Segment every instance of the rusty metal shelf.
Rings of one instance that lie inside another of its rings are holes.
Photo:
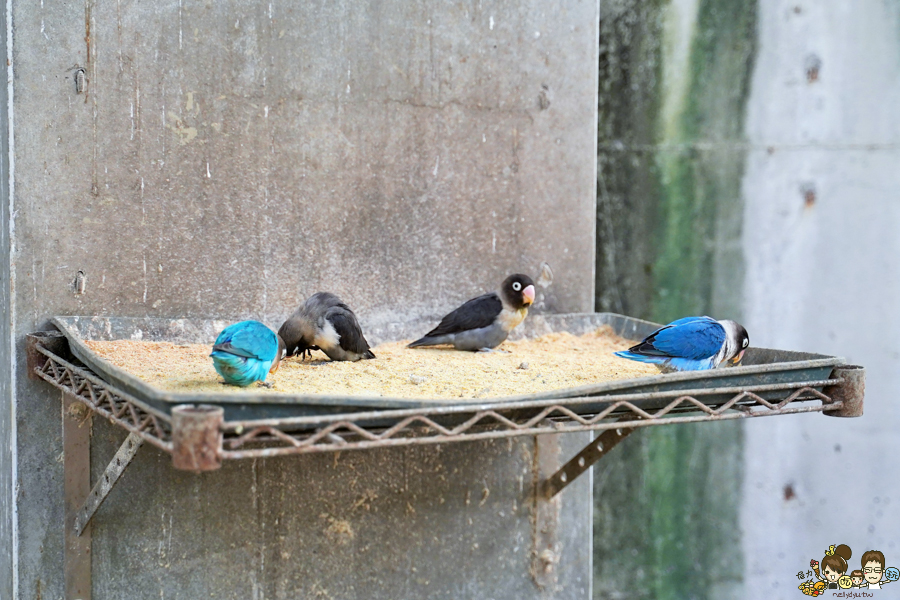
[[[67,535],[75,549],[79,536],[90,533],[90,521],[144,442],[172,455],[174,468],[196,471],[219,469],[222,461],[305,454],[527,436],[539,439],[567,432],[597,431],[601,434],[560,469],[547,471],[539,489],[541,497],[549,501],[634,430],[646,427],[819,412],[832,416],[849,417],[862,415],[865,370],[829,356],[811,355],[809,360],[797,362],[799,376],[785,378],[783,366],[772,365],[776,351],[760,351],[761,366],[745,367],[742,376],[716,374],[704,380],[686,377],[681,384],[696,386],[689,389],[675,389],[647,384],[587,389],[583,395],[535,395],[522,399],[448,405],[421,404],[403,408],[365,410],[358,405],[343,413],[226,420],[223,406],[174,403],[167,412],[125,390],[91,370],[70,351],[68,338],[57,331],[29,334],[26,345],[28,376],[45,381],[61,391],[64,404],[64,444],[67,479]],[[70,422],[97,413],[130,434],[92,490],[85,465],[91,441]],[[669,383],[682,381],[677,375],[658,378]]]
[[[834,396],[834,390],[840,390],[850,367],[839,367],[840,374],[821,380],[757,386],[753,391],[725,387],[697,389],[689,393],[678,391],[603,396],[604,410],[584,415],[579,407],[597,404],[597,397],[555,398],[515,402],[500,401],[462,405],[243,421],[223,421],[219,410],[210,412],[218,415],[220,446],[214,451],[219,460],[257,458],[308,453],[438,443],[593,430],[633,429],[661,425],[715,421],[826,411],[833,414],[845,412],[845,401]],[[168,453],[176,452],[172,429],[173,416],[157,410],[100,378],[88,369],[62,358],[40,343],[34,343],[30,352],[43,358],[34,360],[33,375],[69,394],[92,410],[145,441]],[[639,401],[664,401],[659,409],[642,408]],[[389,427],[371,427],[366,424],[378,420],[395,422]],[[729,395],[729,400],[710,402],[708,398],[718,398]],[[197,470],[209,469],[197,464]]]

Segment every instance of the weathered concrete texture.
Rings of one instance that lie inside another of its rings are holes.
[[[653,266],[658,249],[656,234],[659,227],[659,178],[654,149],[658,139],[658,115],[660,107],[661,55],[663,2],[646,2],[638,0],[603,2],[601,10],[600,53],[600,85],[598,99],[598,149],[596,309],[647,318],[652,315],[653,284]]]
[[[14,503],[14,438],[13,424],[15,409],[12,392],[13,386],[13,370],[7,367],[0,369],[0,437],[0,598],[12,598],[15,562]],[[8,114],[9,102],[7,86],[0,86],[0,158],[0,365],[7,366],[12,365],[12,320],[10,266],[9,210],[10,206],[9,183],[9,123]],[[6,49],[7,33],[6,11],[2,11],[0,22],[0,47]]]
[[[84,54],[85,18],[81,7],[48,7],[44,12],[21,9],[19,24],[24,33],[43,29],[51,39],[18,56],[22,106],[30,106],[36,125],[23,128],[19,149],[21,193],[43,198],[43,210],[19,216],[23,265],[33,265],[37,282],[55,293],[57,310],[193,316],[265,316],[277,321],[307,295],[324,287],[339,294],[373,322],[442,311],[480,291],[494,288],[513,269],[535,273],[542,259],[552,264],[559,284],[548,310],[578,311],[592,308],[593,227],[584,219],[594,208],[594,77],[582,68],[595,63],[596,7],[592,2],[465,4],[382,2],[361,7],[356,4],[233,3],[89,4],[90,56]],[[86,68],[88,93],[76,97],[68,69],[75,63]],[[68,287],[78,268],[87,274],[87,294],[72,299]],[[36,241],[52,226],[56,244]],[[31,319],[44,316],[40,299]]]
[[[755,4],[728,0],[678,0],[654,2],[619,1],[604,3],[601,15],[601,71],[598,166],[597,309],[623,311],[663,323],[690,314],[708,314],[721,318],[740,318],[742,274],[741,231],[742,206],[740,185],[746,150],[742,137],[743,117],[755,41]],[[595,598],[737,598],[742,594],[738,517],[741,439],[740,424],[724,423],[714,426],[683,426],[648,430],[632,438],[633,451],[610,455],[608,470],[639,478],[620,494],[613,485],[596,488],[598,506],[611,501],[610,509],[596,511]]]
[[[236,318],[255,317],[275,326],[306,296],[322,288],[338,293],[358,311],[365,327],[434,315],[498,283],[513,269],[535,273],[541,261],[550,262],[555,273],[554,290],[543,299],[545,311],[580,311],[592,308],[594,214],[597,2],[589,1],[462,3],[399,2],[232,2],[94,3],[13,3],[16,132],[14,293],[18,308],[13,332],[21,354],[21,338],[55,314]],[[121,598],[127,589],[147,598],[235,588],[242,598],[289,595],[294,569],[307,574],[304,583],[371,596],[364,578],[313,582],[314,569],[335,575],[336,564],[327,537],[328,515],[348,520],[380,565],[398,569],[383,574],[384,590],[423,586],[416,571],[435,586],[441,560],[408,544],[431,544],[417,525],[431,525],[445,553],[454,541],[461,561],[472,551],[479,568],[508,578],[479,582],[456,572],[441,581],[481,586],[481,597],[536,594],[522,554],[509,554],[521,568],[515,571],[492,570],[491,551],[527,529],[527,514],[510,512],[513,498],[496,492],[481,509],[502,498],[502,526],[476,521],[465,539],[453,539],[457,515],[437,504],[445,473],[425,473],[410,493],[396,493],[380,470],[395,459],[408,468],[438,455],[431,449],[341,458],[359,471],[358,490],[346,473],[332,481],[331,457],[228,466],[222,472],[196,478],[175,474],[157,457],[143,456],[120,483],[130,502],[102,507],[94,532],[95,598]],[[19,598],[62,596],[62,495],[59,396],[20,376],[16,391],[19,479]],[[473,461],[471,476],[495,491],[524,463],[503,444],[447,450],[456,462]],[[587,491],[567,512],[569,549],[585,551],[589,536],[573,525],[587,519]],[[585,597],[587,563],[571,555],[561,597]],[[288,484],[298,471],[321,486],[307,496]],[[370,513],[396,520],[391,538],[379,537]],[[121,573],[140,577],[145,568],[157,587],[136,588]],[[368,488],[378,491],[370,512],[352,506]],[[85,68],[87,90],[78,95],[72,78]],[[86,277],[83,295],[72,287],[78,270]],[[110,526],[103,513],[130,509]],[[165,579],[160,561],[179,576]],[[255,584],[240,564],[250,562]],[[279,534],[298,545],[281,544]]]
[[[607,599],[629,598],[653,600],[672,597],[705,598],[742,598],[742,561],[740,555],[740,530],[736,513],[742,475],[741,452],[741,430],[723,423],[694,426],[674,426],[662,428],[651,436],[648,431],[634,434],[595,467],[594,564],[594,598]]]
[[[748,590],[761,598],[795,598],[798,572],[813,558],[819,561],[830,544],[845,543],[852,548],[850,568],[858,570],[863,551],[880,549],[892,565],[900,555],[900,510],[900,482],[894,474],[892,461],[900,452],[900,404],[896,401],[900,384],[900,278],[895,258],[900,254],[900,205],[897,201],[900,169],[900,6],[893,2],[819,2],[764,0],[760,2],[760,47],[749,106],[747,134],[753,145],[744,182],[747,324],[754,344],[838,354],[867,368],[865,415],[855,420],[810,416],[747,424],[745,498],[742,514]]]
[[[598,176],[597,267],[596,307],[600,310],[610,310],[665,321],[696,311],[735,315],[741,304],[739,272],[742,268],[740,182],[746,153],[741,132],[755,40],[755,5],[727,0],[638,2],[619,0],[603,4],[601,27]]]
[[[168,456],[145,446],[101,509],[94,523],[95,598],[129,598],[135,589],[153,590],[144,596],[187,600],[202,597],[230,599],[263,598],[526,598],[541,597],[530,577],[532,532],[530,498],[532,493],[533,437],[513,440],[336,454],[226,463],[221,471],[201,475],[172,471]],[[585,477],[563,495],[565,539],[558,588],[547,592],[547,597],[582,598],[589,597],[590,533],[583,525],[589,514],[590,478]],[[97,476],[124,437],[101,422],[94,429],[94,471]],[[589,438],[581,434],[564,439],[563,459],[575,453]],[[153,509],[135,511],[136,505]]]

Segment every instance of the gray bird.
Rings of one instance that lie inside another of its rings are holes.
[[[311,350],[322,350],[332,361],[355,361],[375,358],[362,332],[356,317],[352,310],[335,295],[327,292],[318,292],[309,298],[281,327],[278,333],[284,341],[287,351],[287,356],[299,355],[311,355]]]
[[[509,334],[526,316],[530,305],[534,302],[535,296],[534,282],[529,276],[522,274],[515,274],[508,277],[503,283],[499,291],[486,294],[470,300],[444,317],[438,326],[421,338],[409,344],[410,348],[448,344],[459,350],[474,351],[487,351],[496,347],[506,340]]]

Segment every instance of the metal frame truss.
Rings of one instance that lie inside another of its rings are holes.
[[[172,416],[157,410],[51,351],[36,335],[28,343],[30,375],[45,380],[71,398],[131,433],[78,514],[77,527],[81,532],[144,441],[172,455],[176,468],[200,471],[216,469],[226,460],[454,442],[596,430],[604,433],[542,484],[548,498],[558,493],[632,431],[638,428],[681,423],[706,422],[823,411],[834,416],[857,416],[863,413],[864,369],[855,366],[837,367],[828,380],[754,386],[753,390],[725,387],[682,391],[484,403],[247,421],[224,421],[222,407],[185,405],[173,407]],[[650,400],[658,409],[640,407]],[[378,427],[367,425],[374,422],[390,424]],[[603,410],[589,412],[601,402]]]
[[[55,331],[27,335],[26,350],[29,377],[43,380],[62,391],[66,498],[66,597],[90,598],[90,521],[145,441],[172,455],[174,468],[201,472],[219,468],[222,461],[312,453],[445,443],[534,435],[540,465],[535,498],[536,521],[534,579],[540,587],[554,584],[555,539],[552,524],[558,517],[558,493],[637,428],[815,412],[842,417],[861,416],[863,407],[865,369],[848,365],[833,368],[830,379],[754,386],[750,389],[724,387],[678,391],[454,405],[248,421],[225,421],[222,406],[176,404],[169,415],[112,385],[85,367],[70,363],[66,339]],[[130,433],[95,485],[90,487],[90,429],[84,425],[95,412]],[[555,434],[595,430],[602,433],[560,469],[552,459]]]

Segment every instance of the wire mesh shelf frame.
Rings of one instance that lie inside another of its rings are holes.
[[[167,452],[172,453],[171,428],[171,420],[169,416],[144,405],[131,396],[110,386],[91,372],[75,365],[39,346],[35,349],[47,358],[43,365],[33,369],[36,375],[64,392],[71,394],[91,410],[105,417],[111,422],[139,436],[147,442]]]
[[[224,422],[221,459],[259,458],[308,453],[469,441],[555,433],[632,428],[838,410],[842,404],[815,388],[840,384],[840,378],[794,384],[776,384],[759,386],[752,391],[733,388],[715,388],[696,390],[692,393],[676,392],[487,403],[290,418]],[[40,346],[37,350],[48,360],[34,369],[37,376],[84,403],[88,408],[168,453],[173,453],[171,418],[102,380],[90,371],[66,361]],[[643,409],[636,402],[642,399],[671,399],[659,409]],[[578,407],[599,402],[609,403],[596,414],[583,414]],[[730,400],[711,405],[697,397],[730,394]],[[391,426],[374,428],[363,424],[374,419],[393,421]],[[453,426],[442,424],[448,417],[463,421]],[[760,394],[777,395],[778,399],[766,399]]]

